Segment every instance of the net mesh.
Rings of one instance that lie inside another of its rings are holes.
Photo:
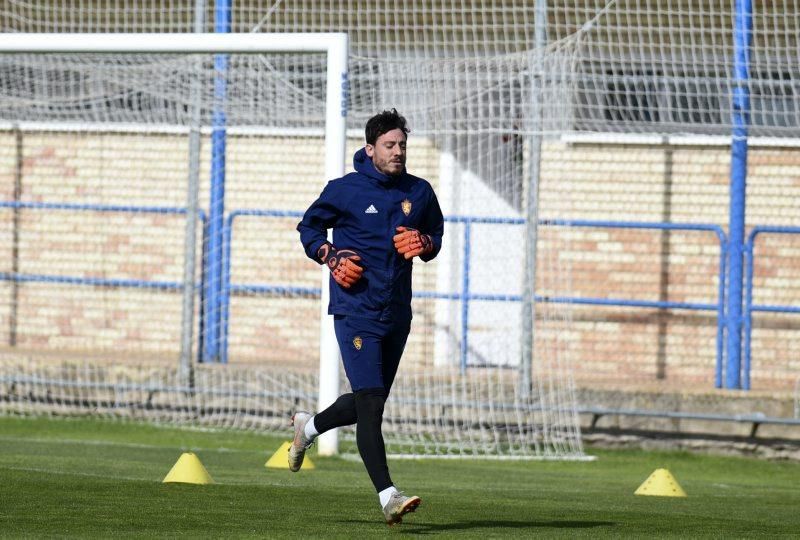
[[[349,38],[348,156],[360,146],[364,122],[379,110],[394,106],[411,121],[409,170],[432,181],[447,216],[445,247],[435,262],[415,268],[415,321],[398,382],[386,411],[389,436],[407,453],[546,455],[580,454],[574,386],[629,385],[711,386],[713,380],[721,247],[714,231],[629,230],[610,227],[557,225],[554,220],[632,220],[650,222],[727,222],[728,140],[732,125],[733,7],[716,2],[671,0],[548,2],[506,0],[451,2],[304,1],[236,2],[231,13],[233,32],[348,32]],[[180,342],[181,229],[188,171],[187,131],[197,121],[202,129],[201,186],[211,177],[211,133],[222,112],[227,132],[225,209],[229,255],[198,243],[201,260],[228,260],[230,281],[219,334],[230,368],[317,369],[319,270],[300,253],[293,224],[323,186],[325,62],[322,54],[231,55],[221,70],[213,55],[50,55],[0,55],[0,177],[7,204],[1,209],[7,278],[4,282],[9,359],[33,353],[58,359],[91,357],[175,361]],[[784,179],[800,172],[793,141],[798,135],[798,8],[793,2],[772,2],[755,9],[750,60],[751,135],[771,138],[768,147],[752,147],[748,219],[767,224],[800,225],[790,202],[800,188]],[[5,32],[192,32],[195,2],[44,2],[10,1],[0,6],[0,29]],[[533,392],[522,392],[516,383],[521,353],[526,200],[535,162],[539,164],[537,268]],[[778,361],[754,365],[753,385],[785,389],[798,373],[790,344],[799,330],[789,317],[765,315],[758,349]],[[757,275],[757,297],[791,305],[800,293],[795,276],[776,283]],[[622,298],[701,305],[697,310],[624,307],[612,302]],[[610,307],[571,304],[574,297],[608,300]],[[211,213],[207,187],[200,190],[201,221]],[[198,291],[196,321],[208,306],[206,291]],[[691,144],[691,136],[724,136],[722,148],[712,137]],[[207,8],[205,31],[213,31],[213,9]],[[774,254],[788,270],[792,255]],[[196,282],[204,283],[204,265],[199,261]]]
[[[733,86],[733,7],[706,0],[603,0],[580,2],[541,2],[546,19],[541,47],[536,42],[536,2],[504,0],[443,3],[415,0],[398,7],[391,2],[341,1],[304,2],[288,0],[269,3],[253,1],[235,2],[230,10],[232,32],[347,32],[351,40],[351,81],[354,99],[349,125],[359,129],[376,108],[392,103],[415,119],[416,129],[463,130],[537,131],[526,94],[530,75],[541,73],[543,86],[551,92],[542,125],[543,131],[588,131],[717,133],[727,135],[731,127],[731,90]],[[753,44],[749,55],[752,135],[794,136],[798,125],[797,78],[798,19],[794,2],[782,1],[757,6],[753,14]],[[195,1],[139,2],[134,6],[105,2],[77,2],[11,1],[0,10],[0,30],[7,32],[153,32],[182,33],[194,31]],[[205,31],[214,31],[214,7],[207,7]],[[287,100],[297,99],[298,93],[284,93]],[[178,94],[165,92],[166,99]]]

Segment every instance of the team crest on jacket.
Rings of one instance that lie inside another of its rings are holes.
[[[401,206],[403,213],[407,216],[409,215],[411,211],[412,205],[411,201],[408,199],[406,199],[401,202]]]
[[[355,336],[353,339],[353,344],[356,350],[361,350],[362,346],[362,338],[359,336]]]

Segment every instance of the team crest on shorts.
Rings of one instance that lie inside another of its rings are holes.
[[[362,338],[359,336],[355,336],[353,339],[353,344],[356,350],[361,350],[362,346]]]
[[[411,211],[412,205],[411,201],[408,199],[406,199],[401,202],[401,206],[403,213],[407,216],[409,215]]]

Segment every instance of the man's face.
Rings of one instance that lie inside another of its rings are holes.
[[[405,167],[406,159],[406,133],[402,130],[398,128],[383,134],[378,137],[374,145],[367,144],[365,148],[367,154],[372,160],[377,170],[388,176],[394,176],[402,173]]]

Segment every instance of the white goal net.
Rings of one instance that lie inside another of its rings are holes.
[[[8,346],[4,348],[2,406],[6,411],[93,412],[115,416],[279,430],[295,408],[318,410],[320,336],[320,269],[304,256],[294,228],[303,209],[314,200],[327,179],[343,174],[330,167],[331,152],[342,154],[325,128],[352,110],[346,158],[363,144],[363,119],[383,108],[398,107],[411,122],[410,169],[433,182],[448,216],[445,250],[435,263],[417,266],[414,328],[385,417],[389,452],[404,455],[574,457],[582,455],[575,406],[561,332],[568,317],[566,310],[542,309],[534,366],[519,360],[526,339],[521,312],[525,257],[525,140],[489,141],[493,127],[451,135],[436,124],[473,98],[487,118],[495,104],[459,89],[463,95],[433,96],[442,103],[412,104],[409,91],[369,90],[338,72],[331,74],[325,51],[292,50],[285,42],[314,43],[318,35],[279,36],[282,50],[191,53],[194,35],[169,36],[167,49],[136,52],[138,40],[159,41],[159,36],[51,36],[43,47],[35,34],[13,37],[33,44],[28,52],[0,56],[4,77],[2,118],[8,199],[4,206],[9,267],[5,275]],[[370,62],[351,55],[350,70],[398,69],[402,64]],[[521,79],[526,68],[523,56],[502,61]],[[456,149],[489,145],[473,164]],[[421,66],[433,77],[436,65]],[[489,86],[504,79],[497,71]],[[342,93],[331,102],[331,87]],[[426,107],[444,110],[425,115]]]

